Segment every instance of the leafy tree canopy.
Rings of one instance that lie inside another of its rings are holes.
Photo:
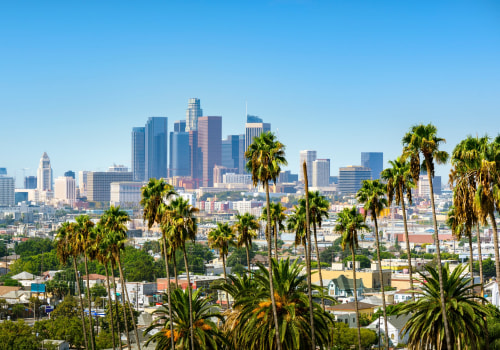
[[[360,263],[360,268],[370,268],[371,266],[371,260],[365,256],[363,255],[356,255],[355,257],[355,261],[359,261]],[[344,264],[350,261],[352,261],[352,256],[348,256],[342,260]]]
[[[21,258],[38,255],[42,253],[46,253],[52,251],[55,247],[53,240],[46,238],[40,238],[34,237],[36,238],[31,238],[26,241],[19,244],[15,247],[15,253],[21,256]]]

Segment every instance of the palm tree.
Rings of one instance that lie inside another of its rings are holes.
[[[104,212],[101,218],[101,223],[107,232],[107,238],[110,250],[113,257],[119,268],[124,306],[124,319],[127,319],[126,314],[127,304],[131,305],[123,274],[121,262],[121,256],[120,251],[124,249],[125,243],[127,239],[127,229],[125,225],[130,219],[127,213],[118,207],[111,206],[109,209]],[[137,328],[133,311],[129,306],[128,308],[131,318],[137,345],[139,350],[140,350],[140,343]]]
[[[270,203],[270,208],[272,227],[273,235],[274,239],[275,255],[276,259],[278,259],[278,234],[279,230],[284,230],[283,222],[286,218],[286,213],[285,215],[286,208],[282,206],[283,205],[279,202],[275,203]],[[267,208],[263,208],[261,219],[267,222]]]
[[[259,230],[259,225],[255,217],[249,213],[246,213],[242,215],[238,214],[236,215],[237,221],[233,226],[233,229],[238,232],[237,241],[237,246],[240,247],[245,246],[247,259],[247,266],[250,271],[250,256],[249,251],[252,246],[252,239],[257,236],[256,230]]]
[[[285,156],[285,146],[277,140],[274,134],[270,132],[264,132],[253,140],[246,151],[245,156],[247,160],[246,168],[252,175],[253,186],[257,186],[260,182],[264,187],[266,192],[266,200],[267,212],[270,213],[269,181],[275,182],[281,170],[281,166],[288,165]],[[280,332],[278,326],[278,315],[274,295],[271,243],[270,231],[271,223],[271,218],[269,214],[267,218],[266,235],[268,248],[269,272],[270,294],[276,333],[277,350],[281,350],[281,343]]]
[[[448,153],[444,151],[439,150],[439,146],[446,140],[437,136],[437,128],[431,124],[426,125],[420,124],[412,127],[408,133],[403,137],[402,142],[404,147],[403,152],[403,159],[410,158],[410,166],[412,178],[416,184],[418,182],[421,170],[421,162],[420,153],[423,157],[422,166],[424,163],[428,178],[429,184],[434,227],[434,242],[436,246],[437,263],[441,267],[441,256],[439,244],[439,239],[435,209],[433,185],[434,169],[434,163],[441,164],[445,164],[448,159]],[[441,306],[443,310],[444,326],[448,346],[448,350],[452,350],[450,340],[450,333],[446,316],[445,309],[446,309],[444,291],[442,285],[443,281],[441,269],[438,269],[441,291]]]
[[[415,186],[411,174],[410,163],[400,157],[393,161],[391,159],[389,162],[392,167],[384,169],[381,173],[381,178],[387,182],[387,188],[388,206],[391,206],[393,199],[396,205],[401,205],[402,207],[406,246],[409,270],[410,289],[414,291],[413,278],[413,271],[410,245],[408,233],[407,216],[405,205],[405,193],[410,206],[412,203],[412,190]],[[412,300],[416,300],[414,294],[412,291]]]
[[[87,215],[80,215],[75,218],[76,222],[73,227],[74,237],[74,248],[76,253],[83,254],[85,267],[87,290],[87,295],[89,310],[90,337],[91,346],[93,350],[95,349],[95,340],[92,314],[89,277],[88,268],[88,258],[93,256],[94,251],[92,248],[94,244],[93,240],[94,240],[93,228],[94,224]]]
[[[270,299],[269,284],[269,269],[258,263],[258,269],[252,278],[245,276],[229,276],[230,281],[222,283],[214,288],[223,290],[229,293],[235,301],[232,309],[227,316],[228,322],[225,326],[228,340],[232,349],[277,349],[278,344],[275,340],[274,318]],[[283,259],[272,265],[274,280],[274,288],[278,309],[278,320],[283,349],[313,349],[309,315],[310,306],[308,296],[307,276],[303,273],[304,265],[296,261],[291,263],[289,259]],[[331,340],[331,334],[328,329],[333,326],[333,317],[318,304],[313,302],[315,333],[318,348],[325,348]],[[318,290],[318,286],[313,289]]]
[[[168,260],[169,255],[167,249],[168,247],[172,248],[170,244],[167,244],[167,233],[170,223],[170,219],[168,215],[169,211],[165,204],[165,200],[170,198],[176,194],[172,186],[168,184],[162,179],[158,180],[154,178],[151,178],[146,186],[141,189],[142,192],[140,204],[144,207],[143,214],[143,219],[148,222],[148,229],[150,229],[155,223],[161,225],[163,244],[163,248],[167,280],[167,296],[169,299],[171,295],[170,280],[170,276]],[[171,252],[174,257],[174,264],[175,262],[175,249]],[[171,347],[174,348],[174,342],[172,337],[171,342]],[[169,317],[172,318],[171,310],[169,310]],[[176,286],[177,284],[177,272],[176,274]],[[170,300],[166,304],[171,305]],[[171,332],[173,332],[173,326],[171,326]]]
[[[189,303],[190,293],[186,290],[176,289],[172,291],[171,300],[172,305],[166,305],[168,302],[164,296],[164,305],[153,313],[161,315],[158,321],[153,323],[145,330],[144,335],[155,329],[161,330],[154,334],[146,343],[148,346],[152,341],[156,343],[156,349],[176,349],[180,350],[189,349],[191,341],[189,335],[192,328],[190,325],[193,320],[194,324],[194,349],[211,350],[220,349],[225,340],[222,335],[217,326],[213,321],[214,318],[222,320],[220,313],[209,302],[209,298],[202,298],[200,289],[194,292]],[[192,314],[186,305],[192,304]],[[172,310],[172,317],[168,316],[169,314],[168,310]],[[170,346],[174,339],[175,347]],[[172,324],[174,331],[170,331]]]
[[[59,259],[62,264],[66,264],[68,259],[71,257],[72,258],[76,281],[77,292],[79,297],[80,303],[80,313],[82,324],[84,339],[85,348],[88,349],[88,342],[86,328],[83,302],[82,295],[80,289],[79,275],[76,262],[76,259],[79,254],[77,253],[73,244],[74,236],[74,223],[64,222],[58,231],[56,238],[57,242],[56,249],[57,255]]]
[[[323,218],[328,218],[329,201],[324,196],[320,195],[319,191],[309,192],[310,211],[311,221],[313,226],[313,230],[315,242],[315,249],[319,275],[321,291],[325,290],[324,289],[319,251],[317,236],[317,228],[322,226]],[[324,299],[322,296],[322,306],[324,310],[325,308]]]
[[[348,246],[351,251],[353,266],[353,292],[355,300],[356,319],[358,335],[358,342],[359,350],[361,350],[361,336],[359,318],[359,312],[358,307],[356,278],[355,257],[355,251],[358,247],[358,232],[364,230],[368,230],[368,226],[364,223],[364,219],[362,215],[358,214],[356,206],[351,207],[353,208],[345,208],[338,215],[337,221],[334,231],[340,233],[342,236],[341,246],[344,251]]]
[[[195,350],[194,343],[194,325],[192,315],[192,295],[191,284],[189,268],[186,250],[186,243],[188,240],[195,241],[197,230],[197,220],[194,215],[199,210],[190,205],[188,200],[185,200],[181,197],[176,197],[171,203],[171,224],[168,233],[171,243],[176,246],[182,248],[183,253],[188,285],[187,286],[189,295],[190,325],[191,349]]]
[[[378,180],[362,180],[362,186],[356,195],[357,201],[362,204],[364,204],[364,220],[370,211],[370,213],[374,226],[377,250],[377,256],[379,276],[381,287],[383,312],[385,331],[385,345],[386,349],[389,349],[388,327],[387,323],[386,306],[383,276],[380,253],[380,242],[377,217],[384,208],[387,207],[387,200],[385,196],[388,187]]]
[[[217,223],[217,228],[211,230],[208,234],[208,242],[211,249],[217,249],[222,260],[223,264],[223,268],[224,280],[227,281],[226,268],[226,258],[228,254],[229,246],[233,245],[234,234],[231,228],[228,223]],[[227,292],[226,295],[227,308],[229,308],[229,300]]]
[[[457,215],[457,211],[455,205],[452,205],[449,209],[447,213],[446,225],[451,229],[452,233],[456,240],[460,240],[466,236],[469,244],[469,270],[471,278],[471,282],[473,283],[473,257],[472,234],[471,227],[467,228],[467,225],[463,222],[461,216]],[[454,202],[457,203],[459,202],[454,195]]]
[[[447,318],[450,322],[450,338],[451,344],[445,344],[447,340],[444,334],[444,323],[443,310],[440,305],[441,297],[439,275],[435,268],[428,265],[425,268],[429,274],[418,273],[421,275],[422,289],[419,300],[400,305],[398,314],[410,314],[411,318],[404,326],[402,333],[408,332],[409,336],[408,343],[409,348],[418,349],[442,349],[450,345],[459,349],[481,349],[482,341],[485,337],[485,319],[490,313],[487,307],[480,303],[484,298],[476,296],[471,292],[476,285],[472,285],[471,278],[463,278],[462,275],[467,267],[460,265],[451,272],[447,263],[445,266],[436,266],[442,269],[447,309],[446,307]]]

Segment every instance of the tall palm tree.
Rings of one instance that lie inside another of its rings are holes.
[[[186,246],[187,241],[195,241],[197,230],[197,221],[195,214],[198,210],[198,209],[190,205],[188,200],[185,200],[181,197],[176,197],[171,203],[171,211],[170,215],[171,219],[171,224],[168,233],[171,242],[182,249],[188,284],[187,285],[189,296],[190,322],[191,328],[190,326],[191,349],[194,350],[194,325],[192,315],[192,290],[190,276],[189,266],[187,257]]]
[[[124,248],[127,240],[127,230],[125,223],[131,219],[126,212],[120,209],[120,207],[111,206],[109,209],[104,212],[101,218],[101,222],[104,228],[106,229],[109,242],[108,243],[113,257],[117,264],[119,269],[122,288],[122,293],[124,300],[124,318],[127,319],[126,314],[127,304],[131,305],[123,274],[121,262],[121,252]],[[141,349],[137,328],[133,311],[129,306],[128,310],[131,316],[136,342],[139,350]]]
[[[408,260],[409,272],[410,288],[412,291],[412,300],[415,300],[413,278],[413,272],[411,252],[408,231],[407,216],[405,204],[405,193],[410,206],[412,203],[412,190],[415,186],[411,173],[410,164],[408,160],[403,160],[402,157],[398,157],[395,161],[390,160],[389,163],[392,166],[383,170],[380,177],[387,182],[387,188],[388,206],[391,206],[393,199],[396,205],[401,205],[402,209],[407,256]]]
[[[362,186],[356,195],[357,201],[362,204],[364,204],[364,215],[365,221],[369,211],[374,225],[375,236],[376,240],[378,268],[382,297],[383,312],[385,332],[385,345],[386,349],[389,349],[389,341],[388,334],[389,334],[387,322],[386,306],[384,286],[380,252],[380,242],[377,217],[384,208],[387,207],[387,200],[385,196],[388,187],[378,180],[362,180]]]
[[[83,301],[81,292],[80,287],[79,275],[76,262],[77,257],[79,254],[77,253],[73,244],[74,236],[74,223],[64,222],[59,229],[56,237],[57,243],[56,248],[56,252],[59,259],[62,264],[66,264],[67,260],[70,258],[72,259],[75,275],[77,292],[79,297],[80,305],[80,313],[82,324],[84,339],[85,348],[88,349],[88,342],[85,319]]]
[[[211,249],[217,249],[222,260],[223,264],[223,268],[224,280],[227,281],[226,268],[226,258],[228,254],[230,246],[234,244],[233,239],[234,239],[234,235],[232,230],[228,223],[217,223],[217,228],[211,230],[208,234],[208,242]],[[229,298],[227,292],[226,295],[227,308],[229,308]]]
[[[93,228],[94,224],[87,215],[80,215],[75,218],[76,222],[73,227],[74,237],[74,242],[73,242],[75,250],[78,254],[83,254],[85,267],[87,290],[88,307],[89,315],[88,313],[90,328],[90,338],[91,348],[95,350],[95,342],[92,312],[90,290],[88,267],[88,258],[93,257],[94,249],[93,251],[94,239]]]
[[[420,273],[422,285],[419,300],[399,305],[398,314],[412,314],[402,331],[404,333],[408,332],[408,347],[414,349],[442,349],[450,345],[455,349],[482,349],[482,344],[486,334],[485,318],[491,314],[487,307],[481,304],[484,298],[476,296],[471,292],[476,285],[471,284],[471,278],[461,277],[467,267],[460,265],[451,272],[447,263],[443,266],[438,265],[437,269],[441,268],[444,282],[447,309],[446,310],[447,318],[450,322],[450,338],[451,344],[446,343],[447,339],[444,335],[444,322],[443,311],[440,306],[441,300],[439,275],[435,268],[426,265],[427,274]]]
[[[245,276],[229,276],[230,281],[219,284],[216,288],[228,292],[236,302],[227,317],[228,322],[225,326],[228,340],[231,349],[245,350],[270,349],[277,349],[277,344],[275,340],[275,332],[272,305],[270,300],[269,283],[270,274],[268,269],[259,263],[258,269],[252,278]],[[309,315],[310,304],[307,295],[307,276],[303,273],[304,265],[296,261],[291,263],[289,259],[281,259],[280,261],[272,265],[274,280],[274,289],[278,307],[278,322],[282,337],[282,346],[284,350],[301,349],[313,349]],[[333,325],[333,317],[318,304],[313,302],[315,330],[315,337],[319,348],[324,349],[331,342],[331,334],[329,330]],[[315,291],[320,288],[314,287]]]
[[[271,215],[272,229],[274,240],[275,254],[275,258],[278,259],[278,234],[279,230],[284,230],[283,222],[286,218],[286,213],[285,215],[286,208],[282,206],[283,205],[279,202],[275,203],[270,203],[270,211]],[[267,208],[263,208],[261,219],[267,222]]]
[[[190,343],[191,317],[194,322],[194,349],[209,350],[221,349],[221,345],[225,343],[225,339],[213,319],[222,319],[222,317],[216,308],[209,303],[209,299],[201,297],[201,290],[194,291],[190,304],[189,299],[189,292],[181,289],[175,289],[172,294],[170,307],[165,303],[169,303],[164,296],[164,305],[153,313],[161,315],[158,322],[154,322],[144,331],[145,335],[158,327],[160,331],[156,333],[148,339],[146,346],[153,342],[157,343],[155,349],[190,349]],[[192,316],[190,310],[186,306],[192,304]],[[172,317],[169,316],[168,309],[173,310]],[[175,347],[171,347],[172,339],[175,341]],[[170,325],[173,325],[175,331],[170,331]]]
[[[321,290],[323,291],[324,289],[319,251],[317,235],[317,228],[321,228],[323,220],[329,217],[328,212],[329,206],[330,204],[328,200],[317,191],[309,192],[310,212],[311,220],[313,227],[313,231],[315,243],[316,261],[317,259],[319,277]],[[324,297],[321,297],[323,310],[325,308]]]
[[[170,223],[169,212],[165,202],[167,200],[174,196],[175,192],[172,186],[168,184],[162,179],[158,180],[154,178],[151,178],[146,186],[141,189],[141,206],[143,206],[143,219],[147,221],[149,230],[155,223],[161,225],[164,255],[167,280],[167,289],[168,305],[170,308],[171,285],[170,281],[169,262],[167,248],[172,246],[167,243],[167,233]],[[171,347],[174,348],[174,341],[172,337],[171,342]],[[172,318],[172,311],[169,309],[169,317]],[[175,251],[173,251],[174,261],[175,263]],[[171,332],[173,332],[173,327],[171,324]],[[177,284],[177,273],[176,275],[176,286]]]
[[[96,256],[97,261],[102,264],[105,268],[106,280],[106,285],[108,297],[108,306],[110,314],[111,321],[112,341],[114,350],[116,347],[116,341],[115,336],[113,306],[111,296],[111,291],[109,279],[109,269],[108,271],[109,262],[112,257],[109,251],[108,243],[106,239],[106,232],[103,224],[104,223],[100,222],[94,227],[95,231],[96,240],[95,241],[97,253]],[[118,328],[118,334],[120,334],[120,330]],[[119,322],[116,323],[119,324]]]
[[[358,341],[359,350],[361,350],[361,336],[359,318],[359,314],[357,294],[356,272],[355,263],[355,251],[358,247],[358,232],[364,230],[368,230],[368,226],[364,222],[363,216],[358,213],[356,206],[351,207],[353,208],[345,208],[338,215],[334,231],[340,233],[342,236],[341,246],[344,251],[348,246],[352,254],[353,270],[353,292],[355,300],[356,320],[357,325]]]
[[[274,134],[270,132],[265,132],[254,138],[245,153],[247,161],[246,168],[252,175],[253,186],[257,186],[260,182],[264,186],[266,193],[266,200],[267,212],[270,213],[269,181],[276,182],[282,167],[288,164],[285,158],[285,146],[277,140]],[[267,219],[266,234],[268,249],[270,293],[276,333],[276,341],[278,350],[281,350],[281,341],[280,332],[278,326],[278,317],[275,298],[274,297],[274,290],[272,273],[272,259],[270,229],[271,225],[271,218],[268,214]]]
[[[233,229],[238,232],[237,241],[237,246],[240,247],[245,246],[247,259],[247,266],[250,271],[250,256],[249,251],[252,246],[252,239],[257,236],[256,230],[260,229],[256,217],[249,213],[246,213],[242,215],[238,214],[236,215],[237,221],[233,226]]]
[[[403,158],[410,158],[410,165],[412,177],[415,183],[418,182],[421,170],[421,166],[424,165],[428,176],[434,227],[434,242],[436,246],[436,252],[438,265],[441,266],[441,257],[434,198],[433,181],[435,163],[440,164],[445,164],[448,159],[448,153],[439,149],[439,145],[447,141],[437,136],[437,128],[431,124],[425,125],[421,124],[411,127],[409,132],[404,135],[402,142],[404,147],[403,152]],[[442,272],[442,270],[438,269],[440,284],[441,305],[443,312],[444,328],[448,346],[448,350],[452,350],[452,345],[450,342],[450,333],[445,309],[446,310]],[[421,164],[421,153],[424,159]]]

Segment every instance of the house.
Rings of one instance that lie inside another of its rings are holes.
[[[63,350],[68,350],[70,349],[69,344],[67,341],[61,340],[52,340],[46,339],[42,341],[43,348],[47,348],[44,346],[50,346],[50,349]]]
[[[327,286],[329,295],[337,298],[341,297],[346,298],[354,296],[354,290],[353,279],[348,278],[344,275],[340,275],[340,276],[329,281]],[[362,279],[357,279],[356,284],[357,282],[356,288],[357,296],[361,297],[364,292],[365,288]]]
[[[28,303],[31,296],[31,292],[30,291],[20,290],[13,290],[1,296],[4,300],[5,299],[8,304]]]
[[[346,323],[350,325],[356,325],[355,318],[356,311],[354,302],[348,302],[348,303],[333,305],[335,306],[327,306],[326,310],[334,314],[337,321]],[[362,302],[358,302],[358,309],[360,315],[365,315],[371,317],[377,307],[379,306]]]
[[[406,344],[408,340],[408,331],[402,332],[403,327],[411,317],[411,313],[407,315],[395,315],[387,317],[388,330],[388,334],[389,340],[392,346],[396,346],[398,344]],[[385,331],[384,320],[382,316],[374,321],[368,326],[365,328],[371,329],[380,334],[379,332],[384,333]],[[382,336],[382,341],[384,338]]]

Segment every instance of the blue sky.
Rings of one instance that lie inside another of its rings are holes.
[[[495,135],[500,131],[500,3],[495,1],[128,1],[3,1],[0,5],[0,167],[6,166],[10,174],[21,178],[23,173],[35,175],[39,160],[44,151],[49,154],[56,177],[68,170],[103,170],[113,163],[130,165],[130,133],[133,126],[143,126],[149,116],[160,115],[169,116],[169,124],[184,118],[188,97],[200,97],[204,114],[223,116],[223,135],[244,132],[245,102],[249,112],[265,119],[286,145],[291,170],[298,171],[298,154],[301,149],[316,149],[319,158],[332,158],[332,174],[337,174],[340,166],[359,164],[361,151],[383,151],[386,161],[395,158],[401,151],[401,138],[412,124],[433,122],[447,142],[445,149],[451,151],[454,145],[468,134]],[[447,178],[447,166],[438,171]]]

